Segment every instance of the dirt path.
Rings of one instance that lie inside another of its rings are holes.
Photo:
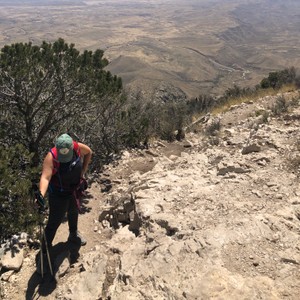
[[[41,286],[41,277],[35,271],[35,257],[38,253],[38,250],[29,250],[26,254],[21,271],[12,276],[9,283],[2,282],[5,292],[3,299],[12,299],[16,300],[20,299],[53,299],[51,292],[59,286],[64,284],[68,277],[62,277],[57,284],[48,282],[49,278],[45,278],[45,284]],[[87,241],[87,245],[78,249],[78,256],[77,261],[70,270],[69,275],[75,272],[77,272],[81,265],[82,257],[100,243],[103,238],[101,233],[96,226],[99,215],[100,208],[103,203],[103,195],[101,192],[100,187],[97,183],[93,183],[89,188],[83,203],[82,213],[79,217],[79,230]],[[62,254],[68,250],[68,245],[67,241],[68,235],[68,226],[66,221],[59,228],[53,242],[53,253],[58,254]]]
[[[94,181],[88,189],[82,205],[82,211],[79,216],[78,227],[80,232],[87,241],[87,245],[74,250],[76,257],[74,257],[75,263],[73,263],[68,273],[56,282],[52,282],[49,276],[45,276],[45,283],[41,283],[41,276],[36,273],[35,261],[39,250],[28,250],[25,257],[21,270],[12,277],[9,282],[2,282],[4,289],[4,295],[3,300],[10,299],[18,300],[29,299],[56,299],[60,295],[53,296],[54,291],[68,282],[68,280],[74,273],[79,273],[82,266],[82,259],[88,253],[96,249],[105,241],[111,238],[112,232],[109,230],[103,230],[98,221],[100,213],[105,205],[106,194],[101,191],[104,186]],[[110,182],[121,180],[134,172],[144,173],[152,169],[155,165],[151,152],[148,158],[141,157],[137,151],[136,159],[132,159],[129,164],[123,167],[121,172],[114,174],[112,173],[103,175],[108,177]],[[67,242],[68,234],[68,226],[67,222],[63,222],[56,233],[53,243],[52,256],[57,257],[62,256],[59,260],[61,263],[67,257],[69,252],[73,253]],[[165,145],[157,148],[167,156],[177,155],[186,150],[183,143],[165,143]]]

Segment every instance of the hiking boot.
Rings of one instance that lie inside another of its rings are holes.
[[[87,241],[80,235],[78,231],[74,232],[72,232],[69,234],[68,241],[73,243],[80,244],[82,246],[86,245],[87,243]]]
[[[36,268],[36,272],[41,275],[43,275],[49,272],[49,266],[47,254],[45,253],[42,254],[42,259],[41,261],[41,257],[40,252],[37,257]],[[43,259],[43,270],[42,267],[42,261]]]

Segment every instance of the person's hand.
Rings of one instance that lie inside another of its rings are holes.
[[[88,184],[85,178],[81,177],[80,180],[79,186],[79,190],[82,192],[84,191],[88,188]]]
[[[45,200],[40,191],[37,185],[35,184],[32,185],[32,186],[34,193],[35,200],[34,201],[40,213],[44,212],[46,209],[46,204]]]

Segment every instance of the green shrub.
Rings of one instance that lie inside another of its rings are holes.
[[[187,110],[187,103],[183,101],[182,102],[172,101],[165,102],[159,101],[147,101],[138,96],[130,102],[127,109],[124,113],[124,120],[123,125],[124,131],[123,136],[124,144],[128,147],[134,147],[146,144],[150,138],[158,138],[169,141],[173,141],[180,136],[178,134],[176,138],[176,132],[182,133],[184,126],[186,126],[189,121],[189,116]]]
[[[33,204],[33,195],[31,191],[32,180],[36,177],[36,170],[31,167],[31,160],[32,156],[24,147],[19,145],[9,147],[0,146],[0,241],[10,237],[11,235],[25,231],[30,233],[37,219],[37,212]]]
[[[283,71],[270,72],[267,78],[265,78],[261,81],[260,86],[263,89],[269,88],[278,89],[284,85],[284,84],[288,84],[293,83],[296,81],[296,71],[294,67],[292,67],[282,70]]]
[[[199,96],[195,98],[188,101],[187,104],[187,114],[190,116],[208,112],[211,108],[213,108],[216,103],[216,99],[211,96],[207,95],[199,95]]]

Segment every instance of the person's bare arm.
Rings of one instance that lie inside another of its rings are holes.
[[[40,191],[43,197],[44,197],[46,193],[52,176],[53,168],[53,161],[51,153],[49,152],[46,156],[43,163],[42,173],[41,176],[39,186]]]
[[[89,164],[91,160],[92,155],[92,151],[90,147],[84,144],[80,143],[78,143],[80,149],[80,153],[83,158],[83,164],[82,168],[81,177],[85,177],[84,176],[87,170]]]

